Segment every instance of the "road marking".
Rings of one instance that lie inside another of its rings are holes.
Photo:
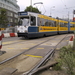
[[[20,45],[24,45],[22,44],[17,44]]]
[[[16,49],[14,48],[6,48],[9,49]]]
[[[28,48],[20,48],[23,49],[30,49]]]
[[[4,42],[1,44],[5,45],[3,44],[9,44],[13,42]]]
[[[25,56],[27,56],[39,58],[44,58],[42,56],[38,56],[26,54]]]
[[[37,45],[33,43],[32,43],[31,45]]]
[[[36,48],[39,49],[45,49],[43,48]]]
[[[14,41],[2,42],[3,45],[8,44],[14,43],[19,41],[23,41],[21,40],[17,40],[15,41]]]
[[[56,50],[59,50],[61,48],[56,48]]]

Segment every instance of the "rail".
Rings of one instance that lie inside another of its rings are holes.
[[[49,58],[51,58],[54,53],[55,50],[53,48],[52,50],[48,52],[46,56],[36,65],[33,69],[28,72],[23,74],[24,75],[31,75],[35,72],[34,71],[38,70],[36,69],[38,68]]]
[[[34,46],[35,47],[31,47],[31,48],[20,53],[16,55],[4,60],[0,62],[0,65],[10,60],[15,58],[24,53],[40,45],[43,43],[44,43],[50,40],[56,38],[54,37],[52,38],[51,38],[39,44]]]
[[[53,48],[55,49],[50,50],[44,58],[32,69],[29,71],[25,73],[22,74],[24,75],[33,75],[36,70],[49,58],[52,58],[52,56],[54,53],[57,46],[64,40],[67,35]]]

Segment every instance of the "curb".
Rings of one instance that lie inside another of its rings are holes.
[[[2,38],[9,37],[17,37],[17,33],[3,33],[2,36]]]

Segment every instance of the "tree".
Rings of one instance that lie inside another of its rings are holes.
[[[30,6],[29,7],[25,7],[27,8],[23,11],[28,12],[29,11],[30,12],[41,13],[38,9],[39,8],[37,8]]]
[[[8,24],[7,13],[6,9],[2,8],[1,10],[0,8],[0,27],[2,28],[3,26],[3,28],[7,27]]]

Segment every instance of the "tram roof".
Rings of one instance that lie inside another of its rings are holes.
[[[31,12],[26,12],[22,11],[24,12],[18,12],[18,16],[21,17],[25,17],[30,15],[33,16],[39,17],[44,19],[55,20],[56,22],[57,19],[47,16],[42,14]]]
[[[39,13],[30,12],[26,12],[22,11],[24,12],[18,12],[18,16],[20,17],[21,16],[22,17],[31,15],[32,16],[38,16]]]

